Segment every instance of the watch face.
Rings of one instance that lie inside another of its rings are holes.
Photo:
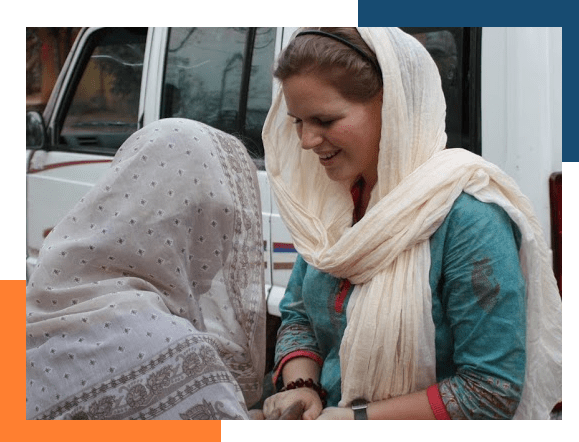
[[[358,408],[362,408],[366,407],[368,402],[364,399],[363,398],[359,398],[352,401],[351,405],[353,409]]]

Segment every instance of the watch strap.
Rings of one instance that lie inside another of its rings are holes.
[[[351,404],[351,407],[354,412],[354,419],[357,420],[368,420],[367,410],[368,404],[366,400],[362,398],[358,398],[358,399],[353,400]]]

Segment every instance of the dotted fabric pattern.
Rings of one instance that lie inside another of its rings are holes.
[[[244,399],[248,406],[260,398],[264,356],[257,349],[264,348],[265,301],[263,289],[261,211],[256,170],[243,145],[235,138],[202,124],[184,119],[166,119],[151,124],[132,135],[119,150],[109,171],[48,236],[40,253],[39,263],[27,286],[27,417],[52,418],[82,416],[89,418],[168,418],[245,416]],[[163,406],[163,413],[143,414],[141,408],[128,405],[140,403],[146,409],[212,372],[221,372],[221,381],[190,389],[178,407]],[[108,414],[87,412],[105,396],[69,401],[96,386],[100,387],[124,376],[114,389],[115,404],[123,403],[126,410],[111,406]],[[165,353],[166,387],[150,389],[156,359]],[[198,362],[209,371],[184,370],[185,359],[190,366],[202,349],[212,364]],[[126,400],[137,385],[156,398],[145,401]],[[68,397],[69,410],[53,412]],[[141,376],[129,375],[140,368]]]

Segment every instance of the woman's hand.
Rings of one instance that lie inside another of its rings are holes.
[[[266,399],[264,404],[263,411],[265,419],[279,419],[282,414],[289,408],[300,401],[304,410],[301,419],[308,420],[314,420],[319,416],[323,408],[321,400],[318,394],[311,388],[304,387],[278,393]]]
[[[354,413],[351,408],[333,407],[329,407],[324,409],[323,409],[321,414],[316,418],[319,420],[354,420]]]
[[[248,412],[248,416],[250,420],[264,420],[265,418],[262,410],[256,409],[252,410],[249,410]]]

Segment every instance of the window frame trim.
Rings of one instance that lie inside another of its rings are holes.
[[[58,138],[60,134],[60,125],[62,127],[63,115],[70,105],[71,96],[75,94],[70,90],[74,87],[75,92],[86,65],[86,54],[91,52],[93,48],[91,44],[94,38],[94,34],[100,31],[103,27],[88,28],[78,41],[78,45],[73,52],[73,57],[69,58],[71,63],[58,90],[58,95],[54,107],[50,110],[50,114],[46,120],[48,122],[47,129],[49,132],[46,150],[56,150]]]
[[[98,44],[99,34],[107,29],[107,27],[93,27],[84,32],[71,60],[72,69],[67,71],[63,81],[58,90],[58,97],[51,113],[47,128],[48,132],[48,138],[49,143],[46,147],[46,151],[57,151],[83,153],[94,154],[106,156],[114,156],[117,149],[113,150],[108,148],[98,149],[79,149],[71,148],[67,149],[60,145],[59,140],[63,124],[77,89],[95,48]],[[147,59],[148,41],[150,34],[150,28],[148,28],[145,43],[145,51],[143,61],[143,71],[141,77],[139,108],[137,114],[137,129],[139,123],[138,119],[141,113],[141,107],[145,86],[145,67],[148,63]]]

